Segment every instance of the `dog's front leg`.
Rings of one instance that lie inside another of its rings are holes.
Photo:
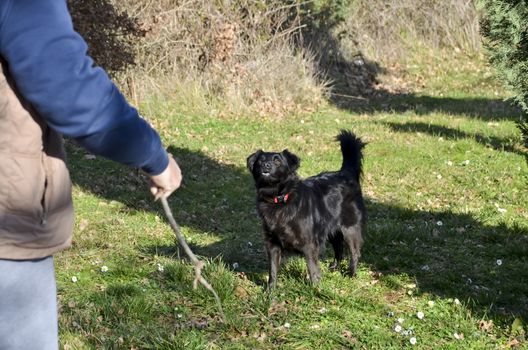
[[[273,289],[276,285],[278,270],[280,265],[282,252],[282,248],[278,245],[269,242],[267,245],[268,258],[269,262],[269,269],[268,290]]]
[[[319,249],[314,245],[309,245],[304,251],[304,253],[307,263],[308,270],[311,282],[315,284],[319,282],[321,278],[321,270],[319,264],[318,257]]]

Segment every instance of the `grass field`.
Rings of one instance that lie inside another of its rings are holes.
[[[520,113],[502,100],[506,95],[479,58],[432,55],[407,65],[404,80],[411,83],[413,92],[340,108],[329,106],[312,113],[275,119],[249,116],[214,118],[181,112],[177,101],[150,100],[139,108],[161,134],[164,141],[179,162],[184,174],[184,186],[169,199],[175,216],[194,251],[208,262],[204,274],[220,294],[227,321],[222,323],[213,298],[204,288],[192,289],[193,268],[186,262],[178,259],[174,236],[165,220],[159,203],[153,202],[146,188],[145,178],[138,172],[89,155],[72,144],[68,145],[77,214],[73,248],[56,256],[56,264],[60,304],[60,333],[63,349],[479,349],[528,348],[525,331],[528,318],[528,169],[514,123]],[[341,128],[351,129],[366,141],[363,186],[369,216],[357,278],[327,271],[330,253],[324,262],[323,282],[312,287],[307,280],[304,260],[294,256],[281,265],[278,288],[270,295],[264,289],[267,277],[267,264],[254,205],[254,185],[245,165],[247,156],[259,148],[272,151],[287,148],[301,157],[300,175],[305,176],[339,168],[342,158],[334,138]]]

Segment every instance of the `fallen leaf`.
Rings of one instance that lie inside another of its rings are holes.
[[[511,340],[505,345],[510,348],[516,347],[520,345],[520,342],[516,339],[515,338]]]
[[[247,291],[247,290],[240,286],[236,286],[234,292],[234,293],[238,298],[243,299],[247,299],[249,295]]]
[[[266,333],[261,331],[261,332],[256,333],[254,336],[254,337],[257,341],[262,342],[267,338],[267,334]]]
[[[287,302],[283,301],[279,303],[278,302],[274,300],[272,303],[272,304],[268,310],[268,316],[270,316],[274,315],[278,313],[287,313],[288,311],[288,309],[286,307],[286,303]]]
[[[89,221],[86,219],[81,219],[79,223],[79,229],[81,232],[84,231],[89,224]]]
[[[344,330],[342,333],[342,336],[346,339],[353,343],[356,343],[357,341],[357,339],[353,336],[352,332],[348,330]]]
[[[478,324],[479,329],[487,332],[491,331],[493,328],[493,321],[491,320],[488,321],[484,320],[480,320]]]

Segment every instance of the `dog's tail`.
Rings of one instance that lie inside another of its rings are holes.
[[[348,172],[352,174],[355,180],[359,183],[362,172],[362,161],[363,157],[362,150],[366,144],[361,141],[355,134],[350,131],[346,130],[341,130],[340,134],[336,138],[340,143],[342,153],[343,157],[343,161],[341,171],[344,172]]]

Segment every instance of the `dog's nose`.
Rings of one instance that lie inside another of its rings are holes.
[[[273,167],[272,166],[271,162],[267,162],[263,163],[263,167],[265,170],[269,170]]]

